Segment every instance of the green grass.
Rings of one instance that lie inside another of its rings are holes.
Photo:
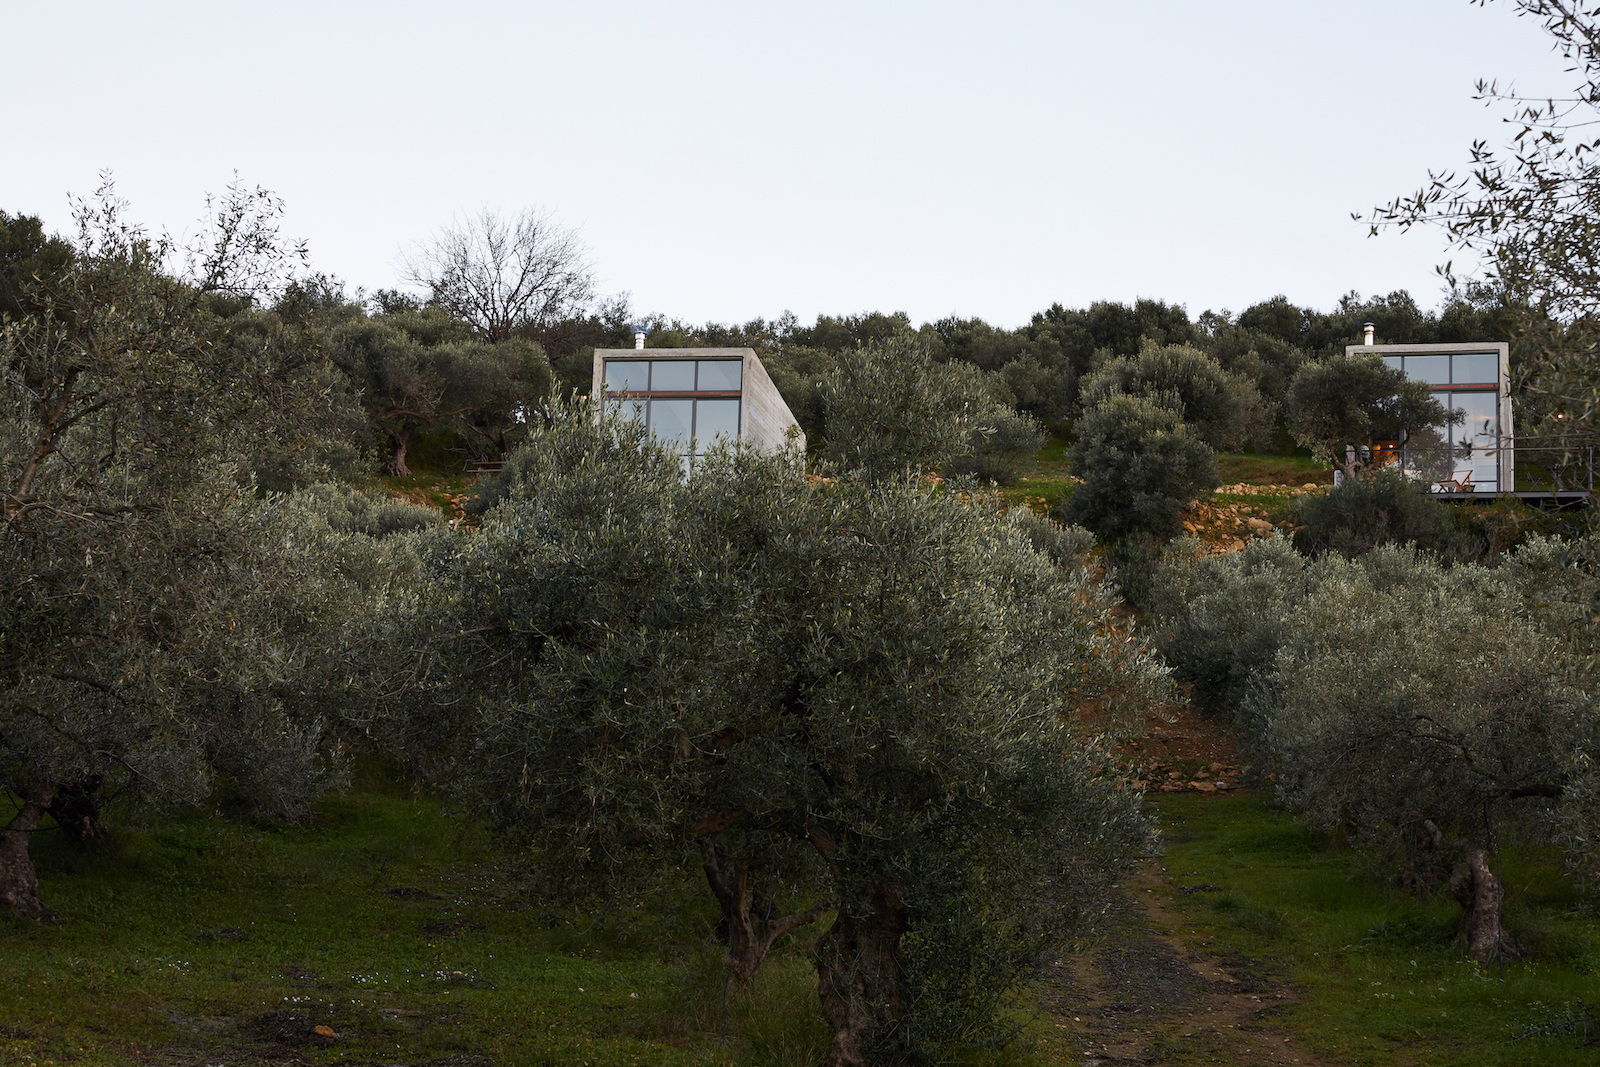
[[[1318,463],[1302,452],[1282,454],[1230,453],[1223,452],[1216,455],[1221,485],[1245,483],[1268,485],[1278,484],[1299,486],[1307,483],[1332,484],[1332,468],[1326,464]]]
[[[194,815],[119,834],[114,847],[89,855],[46,831],[33,844],[44,897],[62,918],[52,925],[0,920],[0,1065],[282,1062],[287,1044],[308,1063],[403,1063],[476,1056],[498,1065],[645,1064],[807,1065],[816,1062],[830,1037],[816,1007],[814,971],[798,939],[782,941],[751,990],[730,997],[727,1046],[721,1045],[723,952],[710,935],[716,912],[692,863],[618,899],[566,907],[545,894],[537,865],[515,863],[435,799],[406,793],[367,774],[361,791],[330,799],[310,827],[270,831]],[[1169,795],[1152,798],[1166,831],[1171,900],[1193,949],[1253,958],[1298,995],[1269,1025],[1306,1040],[1327,1063],[1449,1065],[1592,1064],[1595,1050],[1577,1047],[1580,1031],[1600,1032],[1588,1009],[1600,989],[1600,937],[1591,913],[1547,855],[1506,850],[1507,925],[1535,954],[1500,971],[1467,960],[1457,933],[1460,910],[1445,892],[1424,901],[1370,878],[1360,858],[1304,830],[1260,796]],[[1024,1040],[1012,1050],[963,1056],[958,1063],[1020,1066],[1055,1062],[1051,1020],[1028,1017]],[[324,1044],[309,1035],[318,1023],[338,1034]]]
[[[1072,443],[1063,433],[1055,432],[1048,437],[1045,445],[1022,468],[1019,478],[1014,484],[1000,487],[1000,496],[1008,507],[1027,506],[1041,514],[1060,506],[1069,498],[1076,484],[1068,476],[1069,467],[1065,453]]]
[[[727,1047],[716,1040],[721,1021],[721,950],[708,937],[716,911],[694,868],[675,872],[648,895],[576,909],[554,905],[537,893],[537,871],[519,870],[434,800],[363,791],[328,801],[311,827],[270,832],[195,816],[120,835],[118,849],[92,857],[46,832],[33,845],[43,896],[62,918],[52,925],[0,920],[7,980],[0,984],[0,1064],[128,1064],[226,1054],[227,1062],[249,1062],[286,1043],[314,1062],[409,1062],[473,1054],[497,1064],[810,1063],[828,1038],[815,1007],[815,974],[793,938],[781,944],[750,992],[733,991]],[[309,1033],[319,1023],[339,1035],[321,1043]]]
[[[1533,956],[1500,969],[1466,959],[1458,934],[1460,910],[1446,890],[1424,900],[1371,878],[1360,858],[1300,828],[1290,816],[1274,812],[1260,795],[1204,798],[1175,795],[1154,800],[1168,833],[1167,868],[1174,886],[1173,902],[1214,947],[1269,961],[1299,990],[1300,1000],[1273,1024],[1296,1031],[1330,1062],[1345,1064],[1499,1065],[1593,1064],[1596,1050],[1578,1047],[1583,1004],[1600,1006],[1600,930],[1549,856],[1508,848],[1504,854],[1507,929],[1535,947]],[[1589,1032],[1600,1032],[1600,1020],[1589,1019]]]
[[[1063,434],[1058,432],[1051,435],[1042,449],[1023,467],[1020,478],[1013,485],[1000,487],[1000,495],[1008,506],[1026,505],[1043,514],[1066,502],[1076,484],[1070,480],[1066,453],[1072,442]],[[1221,484],[1291,485],[1297,487],[1307,483],[1330,484],[1332,476],[1331,467],[1311,461],[1309,455],[1296,452],[1283,454],[1219,453],[1217,459]],[[1289,493],[1269,497],[1218,494],[1217,499],[1224,503],[1239,503],[1282,510],[1288,506]]]

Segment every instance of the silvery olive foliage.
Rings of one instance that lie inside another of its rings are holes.
[[[1118,356],[1101,365],[1081,383],[1079,402],[1086,412],[1114,395],[1143,396],[1178,411],[1197,437],[1216,450],[1237,449],[1247,442],[1260,439],[1271,430],[1267,406],[1253,382],[1242,376],[1226,372],[1215,359],[1191,345],[1161,345],[1147,339],[1137,356]]]
[[[1189,538],[1173,542],[1154,576],[1147,620],[1153,640],[1178,681],[1191,684],[1191,699],[1204,713],[1218,717],[1237,715],[1244,706],[1243,699],[1259,673],[1272,667],[1284,636],[1284,617],[1308,586],[1307,559],[1296,552],[1288,538],[1278,535],[1252,539],[1238,553],[1210,554],[1202,543]]]
[[[981,372],[969,364],[933,362],[919,338],[907,330],[841,353],[820,383],[826,440],[821,453],[847,472],[879,480],[939,468],[1005,481],[1014,475],[1017,457],[1035,452],[1044,442],[1038,422],[993,396]]]
[[[1297,527],[1294,539],[1297,547],[1312,556],[1332,552],[1349,557],[1359,556],[1382,544],[1410,544],[1438,555],[1444,562],[1487,560],[1490,546],[1482,533],[1460,522],[1465,517],[1459,508],[1433,498],[1428,483],[1391,468],[1366,472],[1359,480],[1349,479],[1329,491],[1297,497],[1293,503]]]
[[[1156,639],[1180,681],[1193,681],[1197,699],[1214,711],[1230,712],[1257,760],[1277,774],[1279,793],[1317,827],[1350,834],[1382,866],[1421,888],[1448,879],[1467,912],[1469,941],[1479,954],[1510,949],[1498,926],[1499,888],[1482,860],[1506,835],[1564,846],[1574,874],[1592,881],[1599,863],[1594,758],[1600,750],[1600,719],[1593,698],[1594,635],[1581,618],[1592,591],[1570,566],[1569,545],[1534,537],[1496,568],[1444,564],[1410,547],[1384,546],[1352,560],[1332,554],[1308,561],[1277,537],[1225,558],[1173,552],[1157,578]]]
[[[1531,825],[1549,825],[1548,810],[1569,775],[1574,752],[1595,750],[1597,719],[1557,640],[1540,631],[1521,594],[1493,571],[1475,567],[1448,568],[1405,549],[1389,548],[1351,562],[1331,556],[1315,564],[1314,583],[1284,616],[1284,637],[1275,660],[1246,701],[1260,730],[1259,742],[1275,762],[1286,797],[1322,827],[1354,826],[1358,840],[1411,864],[1422,864],[1421,852],[1434,848],[1423,828],[1429,820],[1451,838],[1489,842],[1499,818],[1525,815]]]
[[[1068,453],[1074,472],[1083,479],[1062,509],[1065,520],[1092,530],[1108,541],[1132,537],[1168,538],[1180,531],[1182,508],[1217,485],[1218,477],[1214,452],[1185,421],[1181,409],[1159,398],[1112,392],[1086,411],[1076,424],[1078,439]]]
[[[728,920],[755,954],[735,966],[751,973],[778,926],[836,911],[816,950],[824,1012],[837,1031],[830,1061],[893,1060],[934,1044],[1004,1039],[998,1007],[1066,932],[1084,927],[1107,884],[1149,843],[1149,825],[1120,781],[1107,737],[1077,725],[1076,705],[1094,699],[1114,718],[1134,715],[1167,691],[1165,673],[1113,612],[1109,594],[1082,569],[1052,564],[993,500],[901,479],[808,481],[794,456],[715,451],[685,479],[679,458],[646,439],[637,426],[561,405],[510,465],[505,494],[474,537],[429,541],[422,566],[437,577],[417,616],[445,686],[415,707],[417,737],[448,727],[461,744],[452,777],[489,822],[575,874],[612,884],[685,849],[699,850]],[[810,900],[769,921],[752,914],[747,896],[774,855],[785,855]]]
[[[321,482],[306,487],[294,494],[297,503],[337,533],[357,533],[376,538],[408,532],[427,530],[440,526],[446,521],[439,511],[394,498],[361,491],[343,483]]]
[[[325,749],[326,705],[316,695],[348,613],[361,610],[360,586],[345,580],[327,530],[281,500],[257,500],[247,476],[265,440],[277,446],[313,437],[329,402],[323,375],[272,357],[279,350],[230,344],[218,305],[238,307],[284,283],[295,257],[277,241],[273,198],[236,187],[216,204],[216,224],[188,251],[128,224],[109,184],[79,211],[81,231],[70,263],[30,291],[32,313],[7,320],[0,334],[0,634],[0,785],[18,805],[0,835],[0,903],[24,914],[43,916],[26,841],[44,816],[72,797],[74,833],[88,837],[98,831],[100,796],[157,803],[221,800],[247,816],[292,819],[306,814],[308,801],[340,780],[341,766]]]

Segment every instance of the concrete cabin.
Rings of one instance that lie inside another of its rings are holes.
[[[625,404],[644,422],[656,439],[670,443],[684,458],[685,471],[718,439],[732,439],[763,451],[777,451],[788,445],[792,433],[798,449],[805,450],[804,434],[752,348],[636,349],[595,349],[592,394],[603,397],[608,412]]]

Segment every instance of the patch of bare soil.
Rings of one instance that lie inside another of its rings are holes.
[[[1128,741],[1120,747],[1120,752],[1133,766],[1135,773],[1133,787],[1148,792],[1186,792],[1219,793],[1244,789],[1250,779],[1250,767],[1240,761],[1235,743],[1219,723],[1206,719],[1186,703],[1166,708],[1167,721],[1152,720],[1144,737]]]
[[[1204,942],[1174,902],[1178,894],[1159,857],[1143,861],[1136,874],[1124,882],[1103,943],[1089,952],[1065,956],[1054,965],[1043,1007],[1051,1014],[1064,1063],[1151,1065],[1228,1064],[1258,1066],[1335,1067],[1314,1054],[1273,1020],[1298,995],[1271,963],[1221,951]],[[1185,705],[1171,709],[1172,721],[1155,723],[1145,738],[1127,743],[1122,750],[1139,769],[1138,787],[1148,791],[1218,793],[1245,788],[1250,769],[1240,764],[1235,744],[1223,726]]]
[[[1125,883],[1108,940],[1092,952],[1064,957],[1055,964],[1045,1006],[1053,1017],[1060,1047],[1073,1061],[1085,1064],[1171,1064],[1300,1065],[1304,1067],[1334,1067],[1316,1056],[1287,1031],[1274,1027],[1273,1019],[1297,995],[1270,963],[1214,950],[1196,940],[1171,902],[1174,890],[1159,859],[1150,859]]]

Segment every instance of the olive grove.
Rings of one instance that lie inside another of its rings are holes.
[[[1254,542],[1242,552],[1208,558],[1181,542],[1158,573],[1152,613],[1155,639],[1180,681],[1191,682],[1201,707],[1232,716],[1240,737],[1277,776],[1280,795],[1316,828],[1349,836],[1383,871],[1422,891],[1448,885],[1463,908],[1463,931],[1470,950],[1482,959],[1518,954],[1515,934],[1500,928],[1502,888],[1488,860],[1505,836],[1563,847],[1575,877],[1592,882],[1600,855],[1594,807],[1600,727],[1585,667],[1594,638],[1577,620],[1595,582],[1571,571],[1563,544],[1534,538],[1495,568],[1445,564],[1411,547],[1384,546],[1351,560],[1333,553],[1308,561],[1282,537]]]

